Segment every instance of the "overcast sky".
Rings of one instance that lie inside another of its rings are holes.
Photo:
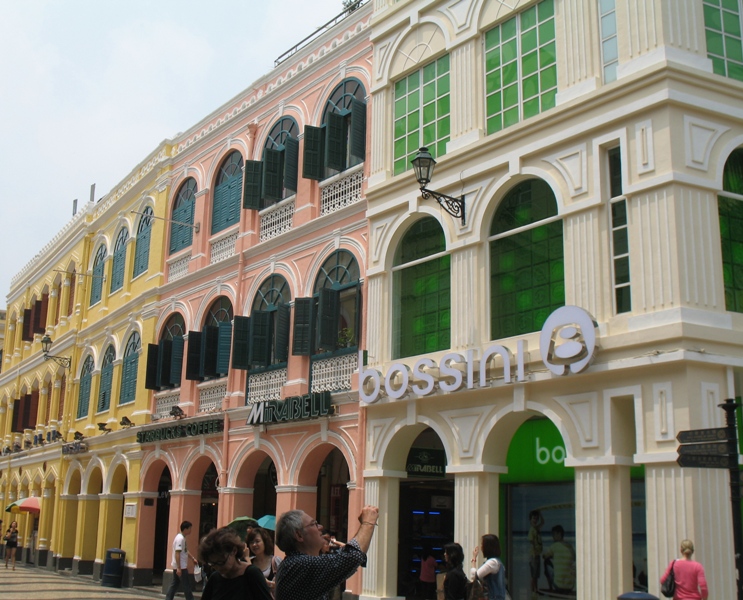
[[[0,308],[5,308],[11,280],[71,219],[73,198],[81,205],[88,201],[91,183],[96,183],[96,199],[106,194],[163,140],[189,128],[273,68],[275,58],[344,10],[340,0],[0,0],[0,237]]]

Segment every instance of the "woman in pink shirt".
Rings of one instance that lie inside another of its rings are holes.
[[[708,589],[704,569],[701,564],[691,559],[694,550],[694,546],[691,540],[686,539],[681,542],[680,549],[682,557],[679,559],[671,562],[660,580],[662,584],[668,576],[673,567],[675,579],[675,589],[673,600],[706,600],[708,597]]]

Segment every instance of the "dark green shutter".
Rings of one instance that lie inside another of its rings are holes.
[[[145,388],[149,390],[158,390],[160,389],[157,383],[157,374],[159,357],[159,346],[155,344],[148,344],[147,359],[145,382]]]
[[[227,375],[229,368],[230,351],[231,347],[232,331],[232,324],[229,322],[220,322],[218,325],[218,331],[217,354],[216,369],[217,373],[222,376]]]
[[[105,367],[101,370],[99,395],[97,412],[105,411],[110,408],[110,403],[112,387],[113,363]]]
[[[190,227],[173,223],[171,227],[171,232],[170,253],[174,253],[191,245],[192,241],[193,229]],[[184,223],[193,224],[194,201],[187,201],[172,212],[172,220]]]
[[[263,166],[261,161],[249,160],[245,162],[243,192],[243,209],[249,209],[260,210],[261,206],[261,193],[262,171]]]
[[[218,186],[215,189],[213,200],[211,234],[214,234],[226,228],[226,223],[228,210],[229,194],[229,183],[223,183]]]
[[[366,149],[366,104],[358,99],[354,98],[351,104],[351,115],[350,138],[349,142],[350,150],[350,154],[361,161],[365,161]]]
[[[328,113],[326,147],[326,165],[330,168],[339,171],[343,171],[346,167],[345,153],[346,133],[346,117],[334,112]]]
[[[285,362],[288,360],[289,348],[290,329],[291,309],[289,305],[284,304],[277,307],[277,321],[275,347],[275,356],[277,362]]]
[[[362,324],[363,322],[362,315],[362,287],[360,282],[358,282],[356,290],[356,310],[354,327],[355,325],[355,345],[361,347]]]
[[[80,379],[77,417],[78,419],[87,416],[89,408],[89,400],[90,396],[92,375],[89,372]]]
[[[319,332],[320,336],[319,343],[321,347],[327,351],[331,350],[335,350],[338,344],[338,327],[340,308],[340,292],[327,288],[321,288],[319,292]]]
[[[188,336],[188,341],[186,361],[186,380],[203,381],[203,375],[200,368],[201,360],[201,341],[202,336],[201,332],[195,331],[189,331]]]
[[[283,175],[282,171],[283,163],[283,151],[270,149],[266,149],[264,153],[262,191],[263,198],[275,201],[281,200],[283,195]]]
[[[295,298],[293,341],[292,348],[292,355],[305,356],[310,356],[312,349],[312,342],[311,329],[314,298]]]
[[[271,312],[254,310],[251,314],[250,321],[250,363],[252,367],[267,367],[270,363],[271,325],[272,317]]]
[[[33,313],[31,326],[31,330],[34,334],[38,333],[42,334],[45,333],[45,328],[42,323],[42,300],[37,300],[33,306],[32,313]]]
[[[299,143],[297,139],[290,136],[285,139],[284,162],[284,180],[283,187],[296,193],[298,185],[298,172],[299,150]]]
[[[113,260],[110,291],[113,292],[121,288],[123,284],[125,268],[126,248],[126,243],[121,248],[114,253]]]
[[[311,126],[305,126],[304,133],[303,168],[303,177],[308,179],[321,180],[324,178],[324,132],[323,128]]]
[[[122,365],[122,378],[119,404],[125,404],[135,400],[136,392],[137,375],[139,354],[135,351],[125,358]]]
[[[11,429],[12,432],[22,432],[21,424],[22,412],[22,404],[20,399],[16,399],[13,403],[13,413]]]
[[[202,330],[200,364],[200,373],[205,377],[213,377],[217,376],[217,371],[216,367],[217,363],[218,328],[213,326],[205,326]]]
[[[22,341],[33,341],[32,327],[33,313],[32,309],[24,309],[23,314],[22,337]]]
[[[227,199],[225,203],[224,228],[231,226],[239,222],[241,205],[241,199],[243,183],[242,171],[231,177],[225,185],[227,185]]]
[[[161,390],[163,388],[173,387],[170,382],[171,376],[170,372],[172,355],[172,340],[162,339],[159,344],[157,379],[157,384]]]
[[[148,270],[149,251],[151,232],[151,225],[148,225],[138,233],[136,240],[133,275],[135,277]]]
[[[249,357],[250,323],[250,318],[242,316],[235,316],[234,320],[232,340],[232,368],[246,370],[250,368]]]
[[[184,338],[181,336],[175,336],[172,340],[172,351],[170,365],[170,372],[169,383],[177,387],[181,385],[184,351]]]

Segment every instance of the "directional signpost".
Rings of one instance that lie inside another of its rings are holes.
[[[740,578],[743,567],[743,535],[741,531],[741,498],[738,442],[735,415],[736,409],[742,405],[728,398],[725,403],[718,405],[726,412],[726,427],[680,431],[675,438],[679,442],[677,463],[680,467],[729,469],[730,478],[732,516],[736,570],[738,574],[737,591],[737,600],[743,600],[743,589]]]

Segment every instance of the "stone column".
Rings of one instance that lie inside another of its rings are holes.
[[[47,331],[51,330],[57,323],[56,316],[57,318],[57,308],[59,305],[59,288],[53,287],[50,292],[49,297],[46,323],[47,325]]]
[[[560,13],[555,21],[558,70],[558,88],[557,101],[558,105],[596,90],[602,78],[600,62],[600,34],[598,27],[597,3],[593,0],[565,0],[555,7]]]
[[[463,471],[455,470],[454,525],[455,529],[454,536],[455,540],[462,545],[464,552],[466,569],[474,547],[480,545],[482,535],[489,533],[500,536],[499,527],[499,473],[479,471]],[[452,472],[453,468],[447,467],[447,473]],[[501,472],[507,472],[504,466]],[[471,468],[467,466],[461,469]]]
[[[380,510],[380,519],[368,552],[367,566],[363,574],[363,584],[360,599],[382,598],[387,599],[397,598],[398,558],[397,548],[399,531],[399,480],[407,477],[407,473],[386,471],[368,471],[364,473],[365,483],[365,496],[367,504],[378,506]]]
[[[99,494],[99,504],[94,572],[93,570],[94,579],[99,580],[102,575],[102,567],[105,560],[107,549],[121,548],[122,534],[123,502],[124,494],[109,494]]]
[[[60,318],[59,325],[63,326],[67,324],[68,314],[68,308],[70,296],[73,291],[70,285],[70,278],[68,274],[65,278],[60,289],[60,297],[58,301],[60,310]]]
[[[315,515],[317,506],[317,486],[293,485],[280,485],[276,486],[277,497],[276,502],[276,514],[279,515],[288,510],[301,510],[310,515]]]
[[[74,557],[72,570],[74,575],[83,574],[92,574],[94,561],[96,557],[97,537],[97,531],[99,523],[99,494],[79,494],[78,499],[77,523],[75,537]]]
[[[57,569],[62,570],[72,567],[72,562],[75,555],[75,549],[77,532],[78,498],[78,494],[60,494],[58,506],[58,512],[55,524],[55,532],[53,534],[55,558],[57,559]]]
[[[632,560],[631,490],[628,466],[601,466],[575,467],[576,560],[578,600],[590,600],[596,598],[614,598],[633,589]]]
[[[51,546],[52,528],[54,517],[56,513],[54,487],[44,487],[42,490],[41,508],[39,518],[38,542],[39,556],[37,566],[47,566],[47,559]]]
[[[452,49],[450,54],[451,64],[450,75],[451,105],[457,109],[451,111],[451,138],[447,146],[447,153],[475,142],[484,136],[484,108],[482,95],[471,91],[482,89],[482,39],[479,35]]]
[[[392,112],[387,110],[390,102],[391,90],[386,87],[373,93],[371,106],[372,112],[371,126],[372,130],[371,139],[380,141],[371,145],[370,159],[371,163],[368,186],[372,186],[387,179],[391,171],[391,152],[392,144],[391,140],[392,124],[390,118]],[[379,49],[375,48],[375,58],[379,58]]]
[[[219,505],[220,508],[218,517],[219,519],[218,526],[224,526],[228,524],[231,518],[244,515],[253,515],[254,488],[223,487],[219,489],[220,494]]]

